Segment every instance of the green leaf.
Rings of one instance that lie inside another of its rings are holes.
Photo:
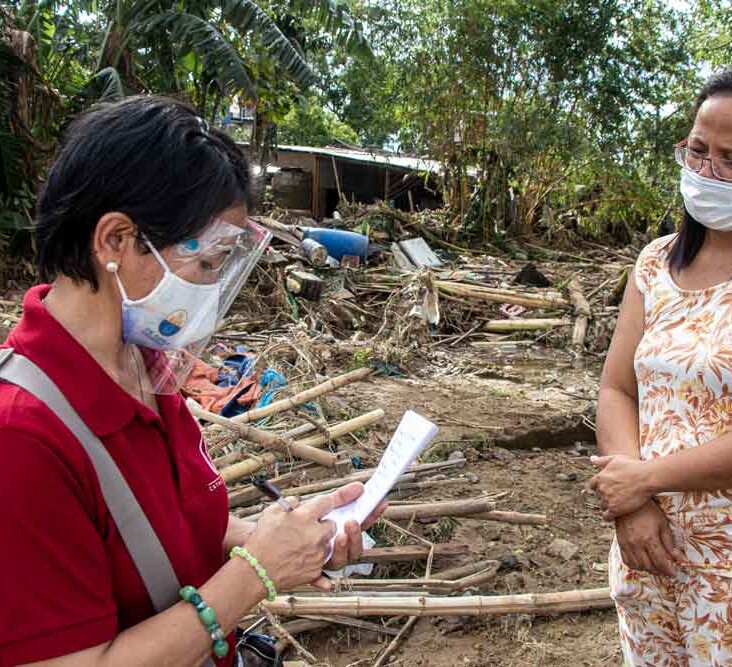
[[[200,57],[206,70],[212,72],[222,92],[226,93],[230,87],[246,91],[251,95],[255,95],[255,87],[250,78],[242,58],[230,42],[212,25],[200,17],[185,13],[168,12],[152,16],[135,24],[134,29],[150,37],[160,30],[168,32],[173,41],[179,42],[181,46],[194,52]]]
[[[302,88],[306,88],[316,82],[317,78],[315,74],[293,43],[285,36],[274,21],[253,0],[222,0],[222,7],[223,18],[241,34],[248,32],[255,32],[262,42],[271,52],[285,72]]]

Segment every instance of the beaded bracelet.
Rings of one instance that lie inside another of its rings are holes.
[[[205,603],[196,589],[192,586],[184,586],[179,592],[181,599],[192,604],[195,608],[201,621],[204,625],[206,630],[211,637],[213,653],[220,658],[224,657],[228,652],[229,646],[224,633],[217,621],[215,613],[212,608]]]
[[[266,570],[250,552],[246,548],[239,546],[234,546],[230,552],[230,558],[237,556],[247,561],[252,567],[263,583],[267,592],[267,600],[272,603],[275,599],[277,594],[274,584],[267,574]]]

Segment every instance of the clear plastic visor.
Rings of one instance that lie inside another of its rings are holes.
[[[165,259],[157,250],[153,253],[174,278],[160,281],[166,292],[159,297],[167,306],[151,328],[158,349],[142,349],[153,394],[175,394],[185,382],[196,359],[202,354],[216,329],[238,295],[250,274],[268,245],[271,235],[266,229],[250,221],[241,227],[223,220],[215,220],[199,237],[176,244],[165,253]]]

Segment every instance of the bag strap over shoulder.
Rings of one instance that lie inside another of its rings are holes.
[[[57,415],[83,446],[91,461],[98,477],[102,492],[112,517],[144,583],[156,611],[165,610],[177,601],[180,585],[171,563],[159,539],[118,467],[98,437],[90,430],[53,381],[34,363],[27,358],[14,352],[12,348],[0,349],[0,380],[19,386],[33,395]]]

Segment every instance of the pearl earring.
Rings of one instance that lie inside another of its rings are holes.
[[[117,272],[119,268],[119,264],[117,262],[113,261],[109,261],[106,265],[106,271],[110,273],[115,273]]]

